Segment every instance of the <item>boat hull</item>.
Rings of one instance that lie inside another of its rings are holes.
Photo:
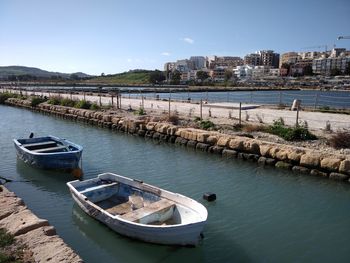
[[[112,216],[103,209],[90,201],[69,183],[67,183],[74,200],[83,211],[92,217],[108,226],[110,228],[119,234],[146,242],[168,245],[191,246],[196,246],[202,238],[202,232],[206,222],[207,212],[203,206],[195,201],[187,197],[162,190],[162,191],[172,194],[179,199],[184,199],[187,201],[195,203],[198,208],[202,211],[202,218],[196,222],[170,225],[151,225],[132,222],[122,219],[118,216]]]
[[[17,157],[24,162],[35,167],[45,169],[66,169],[68,170],[78,168],[81,159],[82,153],[82,147],[78,145],[78,150],[66,152],[50,153],[46,154],[44,153],[35,153],[26,149],[19,144],[15,139],[15,144],[14,142]]]

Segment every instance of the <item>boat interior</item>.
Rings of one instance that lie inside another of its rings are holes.
[[[66,144],[63,142],[55,140],[49,137],[48,137],[43,138],[21,139],[17,140],[21,145],[23,147],[33,152],[38,153],[53,153],[66,152],[78,150],[78,149],[71,145]]]
[[[137,223],[151,225],[173,225],[187,223],[192,220],[190,218],[186,218],[186,215],[194,214],[189,211],[190,209],[180,204],[159,196],[154,193],[142,190],[132,186],[118,182],[106,180],[89,180],[91,183],[76,188],[80,193],[84,195],[87,199],[107,212],[113,217],[118,217],[125,220]]]

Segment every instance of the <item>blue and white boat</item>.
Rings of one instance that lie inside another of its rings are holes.
[[[50,136],[42,137],[23,139],[14,139],[14,143],[17,153],[18,158],[29,164],[39,168],[48,169],[74,169],[79,168],[79,164],[81,159],[83,147],[79,145],[73,143],[68,140],[49,135]]]
[[[78,205],[89,215],[105,224],[117,233],[147,242],[170,245],[187,245],[194,246],[198,244],[202,237],[202,232],[207,219],[207,209],[200,203],[192,199],[177,193],[173,193],[137,180],[110,173],[104,173],[99,175],[95,178],[82,181],[77,180],[67,183],[73,198]]]

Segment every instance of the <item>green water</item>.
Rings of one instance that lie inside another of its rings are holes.
[[[87,262],[350,262],[350,185],[306,176],[298,176],[288,171],[258,167],[255,163],[238,160],[227,160],[221,157],[169,144],[162,144],[141,138],[47,116],[21,109],[4,106],[0,106],[0,175],[16,180],[29,181],[8,183],[7,187],[23,198],[28,207],[40,217],[48,219],[51,224],[56,227],[58,234]],[[39,170],[28,166],[17,160],[12,138],[28,137],[31,131],[37,136],[50,134],[69,139],[83,146],[83,165],[85,178],[91,178],[102,172],[108,171],[135,178],[190,197],[201,202],[207,207],[209,215],[202,244],[195,248],[172,247],[148,244],[126,238],[115,233],[83,213],[73,202],[65,183],[74,178],[69,174]],[[218,198],[213,204],[202,200],[202,194],[208,191],[216,193]]]

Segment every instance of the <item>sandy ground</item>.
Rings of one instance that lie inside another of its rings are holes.
[[[283,118],[286,124],[291,126],[296,124],[297,111],[273,109],[250,104],[242,104],[242,110],[241,115],[242,121],[261,122],[268,124],[279,118]],[[320,130],[325,129],[327,121],[329,122],[332,130],[341,130],[345,129],[350,130],[350,115],[318,112],[300,111],[299,114],[299,121],[306,121],[310,130]],[[239,114],[239,103],[223,103],[207,104],[203,103],[202,112],[203,119],[209,119],[218,124],[233,124],[238,122]],[[146,99],[142,100],[136,98],[122,97],[121,104],[123,109],[126,109],[130,107],[135,110],[140,108],[143,102],[144,111],[160,112],[168,113],[169,109],[169,101],[156,100],[152,99]],[[173,112],[177,111],[178,114],[184,116],[193,117],[200,116],[200,103],[193,103],[177,101],[171,101],[170,106],[170,111]],[[99,104],[99,97],[97,96],[86,95],[85,99]],[[111,97],[101,97],[101,101],[103,105],[111,105],[112,101]],[[60,96],[76,99],[84,99],[83,95],[77,95],[63,94]],[[37,95],[49,96],[48,93],[37,92]],[[116,105],[116,98],[114,98],[114,105]]]

